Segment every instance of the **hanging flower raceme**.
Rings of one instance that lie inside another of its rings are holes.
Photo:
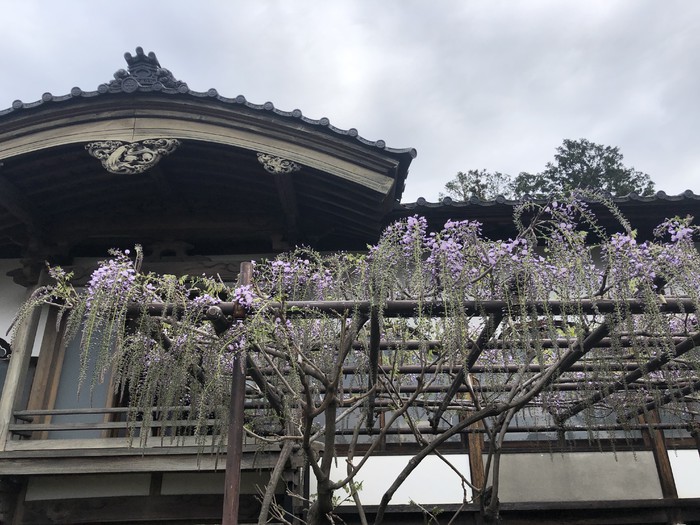
[[[616,232],[604,248],[604,255],[609,266],[609,278],[611,282],[611,293],[614,293],[613,298],[623,299],[627,297],[639,294],[640,290],[649,289],[654,290],[657,286],[655,282],[656,275],[656,265],[651,244],[647,242],[638,244],[633,236]]]
[[[173,427],[170,433],[213,433],[211,419],[226,421],[220,407],[227,406],[234,358],[243,356],[250,370],[257,366],[259,374],[247,381],[248,396],[255,399],[260,420],[276,420],[275,432],[280,432],[286,419],[313,436],[340,413],[321,419],[326,396],[337,395],[343,410],[354,404],[367,420],[384,410],[387,417],[417,392],[411,414],[445,424],[477,411],[474,397],[484,404],[505,404],[509,392],[527,392],[552,365],[578,350],[585,356],[577,368],[556,369],[556,380],[546,381],[527,407],[548,424],[583,398],[602,392],[601,385],[619,380],[621,372],[658,356],[670,355],[677,344],[699,330],[694,312],[662,313],[660,294],[683,294],[700,303],[700,261],[692,242],[697,229],[686,219],[672,219],[659,226],[657,240],[639,242],[627,224],[610,237],[601,229],[584,201],[558,199],[543,203],[526,202],[517,214],[519,228],[506,239],[486,239],[480,222],[450,220],[438,231],[430,232],[427,219],[415,215],[390,225],[367,254],[320,254],[305,247],[255,265],[252,283],[233,287],[208,277],[186,278],[142,273],[138,255],[117,251],[93,273],[83,295],[72,289],[69,274],[53,268],[57,286],[46,290],[42,298],[71,310],[72,333],[81,333],[84,370],[99,346],[98,379],[111,373],[126,400],[145,414],[148,406],[181,406],[181,412],[166,416],[196,428]],[[647,374],[647,383],[638,382],[585,407],[585,417],[624,412],[624,403],[642,402],[694,384],[699,370],[696,353],[687,353],[682,361]],[[446,414],[436,414],[450,385],[460,392],[469,385],[465,366],[478,371],[479,388],[446,402]],[[392,300],[414,300],[415,309],[390,316]],[[581,349],[583,342],[605,324],[608,332],[593,347]],[[293,301],[334,301],[327,309],[303,307]],[[375,405],[366,392],[382,382]],[[643,313],[624,307],[632,301],[643,302]],[[231,319],[230,302],[236,302],[235,317],[244,312],[244,319]],[[305,405],[311,410],[308,422],[298,415]],[[595,310],[597,302],[607,306],[605,312]],[[419,391],[432,380],[432,390]]]

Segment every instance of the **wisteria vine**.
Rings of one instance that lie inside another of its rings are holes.
[[[493,448],[498,448],[500,429],[526,422],[554,429],[613,422],[632,433],[638,415],[657,409],[665,421],[683,429],[697,424],[700,366],[697,306],[700,302],[700,258],[694,244],[699,232],[691,217],[666,219],[655,231],[655,238],[641,242],[624,218],[610,205],[619,222],[619,231],[605,232],[584,200],[575,197],[523,203],[514,213],[519,235],[502,241],[485,238],[478,221],[448,221],[440,231],[429,231],[427,219],[416,215],[390,225],[366,254],[321,254],[305,247],[256,264],[251,284],[234,285],[209,277],[179,277],[142,272],[142,254],[116,251],[96,269],[84,289],[74,287],[72,274],[56,267],[50,270],[56,283],[40,289],[19,314],[21,318],[39,304],[51,303],[66,313],[66,338],[81,337],[83,381],[90,356],[98,355],[92,384],[111,376],[118,398],[132,409],[130,422],[144,440],[154,419],[161,418],[162,435],[216,436],[221,444],[225,437],[233,355],[243,356],[248,371],[249,435],[261,440],[297,439],[319,480],[319,516],[330,512],[325,496],[353,482],[354,470],[342,481],[329,479],[330,465],[311,443],[324,438],[331,446],[337,430],[352,431],[352,443],[375,443],[377,433],[391,442],[393,429],[405,424],[413,430],[413,439],[426,450],[468,429],[465,421],[485,420]],[[394,314],[396,301],[414,301],[412,313]],[[223,306],[232,304],[236,315],[224,312]],[[339,304],[336,308],[319,309],[318,304]],[[160,305],[156,315],[149,305]]]

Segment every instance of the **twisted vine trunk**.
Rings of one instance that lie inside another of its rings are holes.
[[[327,395],[333,396],[325,411],[326,420],[325,437],[325,445],[323,455],[320,464],[321,477],[317,475],[317,499],[311,504],[307,518],[307,525],[330,525],[333,523],[331,516],[334,509],[333,498],[334,493],[332,480],[330,478],[330,472],[334,456],[335,424],[337,409],[337,402],[335,389],[331,388]]]

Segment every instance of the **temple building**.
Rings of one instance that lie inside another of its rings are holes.
[[[299,110],[282,111],[269,102],[258,106],[242,96],[227,98],[214,89],[197,93],[158,62],[156,56],[138,47],[112,79],[89,92],[75,86],[67,95],[44,94],[40,100],[0,109],[0,343],[27,294],[47,282],[46,263],[58,264],[74,271],[78,282],[85,284],[96,264],[112,248],[128,249],[139,243],[144,248],[146,269],[162,273],[220,276],[223,281],[235,282],[242,262],[269,257],[302,244],[322,252],[365,250],[392,221],[418,214],[436,231],[448,220],[480,220],[485,237],[505,239],[514,235],[512,216],[516,202],[507,199],[402,203],[401,197],[416,150],[391,148],[382,140],[366,140],[354,129],[337,129],[326,118],[310,119]],[[78,395],[80,359],[77,342],[64,345],[56,312],[48,306],[25,321],[0,361],[0,522],[16,525],[111,523],[221,523],[225,458],[203,452],[195,442],[152,439],[142,448],[126,439],[125,407],[118,402],[109,378],[90,394]],[[506,445],[501,477],[501,516],[504,523],[700,523],[700,460],[698,431],[668,431],[661,425],[641,430],[634,448],[620,439],[614,448],[581,438],[561,445],[554,428],[520,433]],[[410,477],[387,511],[385,523],[425,523],[427,509],[443,509],[431,523],[447,523],[448,515],[464,503],[459,478],[432,456]],[[641,239],[651,238],[654,227],[669,216],[700,215],[700,196],[688,191],[680,195],[628,196],[613,199]],[[257,523],[259,495],[275,464],[279,449],[260,454],[258,444],[246,439],[241,460],[239,523]],[[363,501],[370,516],[391,478],[420,446],[397,438],[384,443],[363,474]],[[305,502],[288,496],[290,490],[312,497],[314,481],[302,456],[292,456],[277,497],[290,516],[304,518]],[[479,459],[489,445],[479,433],[451,441],[444,449],[468,480],[479,482]],[[478,504],[466,502],[459,523],[481,523]],[[590,203],[603,225],[614,228],[616,218],[604,205]],[[336,512],[347,523],[360,523],[354,505],[345,503]],[[347,438],[339,434],[337,452],[341,454]]]

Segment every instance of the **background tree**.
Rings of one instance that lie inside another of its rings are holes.
[[[514,197],[512,189],[512,181],[509,175],[499,172],[489,172],[485,169],[477,170],[473,169],[466,172],[458,172],[454,179],[445,184],[445,193],[439,193],[440,198],[448,196],[461,201],[467,201],[472,195],[484,200],[491,200],[500,195],[510,198]]]
[[[513,189],[516,194],[547,195],[554,193],[567,192],[579,188],[600,190],[616,195],[626,195],[632,192],[642,195],[651,195],[654,191],[654,185],[649,175],[622,164],[623,156],[617,147],[605,146],[582,139],[576,140],[564,139],[562,145],[557,148],[553,163],[548,161],[544,171],[536,175],[522,173],[514,179]]]
[[[445,185],[446,195],[461,200],[466,200],[473,195],[486,199],[492,199],[501,194],[509,198],[515,198],[527,194],[539,197],[543,197],[556,193],[567,193],[577,189],[591,189],[621,196],[634,192],[645,197],[654,193],[654,184],[649,175],[623,164],[623,156],[618,148],[594,143],[586,139],[564,139],[562,145],[557,148],[553,162],[548,162],[543,171],[535,174],[524,172],[513,178],[509,175],[498,172],[490,173],[485,170],[470,170],[465,173],[460,171],[456,177]]]

